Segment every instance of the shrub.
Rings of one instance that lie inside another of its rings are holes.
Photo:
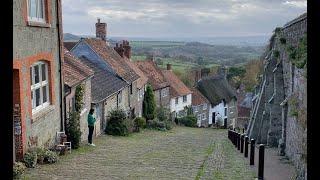
[[[70,141],[72,145],[72,148],[77,149],[80,145],[81,136],[80,123],[80,113],[76,111],[71,111],[73,112],[69,112],[69,116],[67,119],[66,133],[68,141]]]
[[[147,122],[147,128],[161,130],[166,130],[166,126],[165,122],[160,121],[156,120],[150,120],[148,121]]]
[[[130,133],[134,132],[135,126],[134,121],[131,119],[126,118],[123,122],[127,129],[129,133]]]
[[[26,167],[30,168],[34,168],[36,166],[37,162],[37,155],[36,151],[30,151],[26,153],[25,154],[23,160],[24,164],[25,162]]]
[[[196,127],[197,125],[197,118],[193,115],[189,115],[181,118],[179,118],[179,123],[184,125],[188,127]]]
[[[280,43],[284,45],[285,43],[286,45],[286,39],[282,37],[280,39]]]
[[[156,106],[154,94],[151,86],[148,85],[144,96],[143,105],[143,117],[145,117],[147,121],[148,120],[154,119],[156,114]]]
[[[165,122],[165,127],[167,130],[171,130],[173,128],[174,124],[172,121],[168,120],[166,121]]]
[[[169,118],[169,110],[166,108],[161,107],[157,109],[157,117],[159,121],[167,121]]]
[[[43,164],[44,162],[45,154],[46,150],[42,148],[38,148],[35,150],[37,154],[37,163],[39,164]]]
[[[106,134],[120,136],[127,136],[129,133],[127,126],[129,126],[129,123],[124,121],[126,120],[126,115],[124,111],[120,109],[121,110],[115,110],[111,111],[109,117],[109,121],[107,124],[105,131]]]
[[[22,175],[20,174],[23,174],[26,168],[27,167],[23,164],[25,163],[19,162],[14,162],[13,169],[13,176],[14,178],[18,178]]]
[[[136,119],[135,117],[134,123],[135,121],[135,125],[138,129],[141,128],[145,128],[146,126],[146,119],[142,117],[137,117]]]
[[[277,59],[278,57],[279,59],[280,53],[278,50],[276,50],[272,53],[275,53],[273,55],[275,56],[273,57]]]
[[[44,154],[44,162],[47,163],[51,164],[57,162],[58,158],[58,155],[54,152],[50,150],[46,150]]]

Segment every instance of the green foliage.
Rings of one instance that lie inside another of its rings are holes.
[[[164,121],[154,120],[151,120],[147,121],[147,128],[152,129],[160,130],[165,131],[166,129],[166,125]]]
[[[79,84],[76,88],[75,95],[75,108],[77,112],[80,112],[81,111],[84,104],[83,100],[85,87],[84,86],[82,83],[80,86]]]
[[[44,162],[45,154],[46,150],[43,148],[36,148],[36,150],[35,150],[37,154],[37,163],[39,164],[43,164]]]
[[[282,29],[281,27],[276,27],[274,31],[276,34],[280,33]]]
[[[76,111],[72,112],[73,111],[69,112],[69,116],[67,117],[66,132],[67,137],[68,141],[70,141],[72,145],[72,148],[76,149],[79,148],[81,139],[80,121],[80,113]]]
[[[152,87],[149,85],[148,85],[144,96],[143,105],[143,117],[145,117],[147,121],[148,120],[154,119],[156,114],[156,106],[155,99]]]
[[[297,47],[298,48],[293,47],[292,45],[287,47],[287,51],[289,55],[289,60],[298,68],[304,68],[304,67],[307,63],[307,35],[306,35],[302,38],[301,38]]]
[[[128,133],[131,133],[135,131],[136,130],[135,127],[134,120],[130,119],[131,118],[126,118],[123,122],[126,127],[128,131]]]
[[[240,77],[240,78],[244,77],[244,76],[246,72],[246,70],[242,67],[230,67],[227,74],[227,79],[229,80],[234,77]]]
[[[274,58],[276,58],[276,59],[280,57],[280,52],[277,50],[276,49],[273,53]]]
[[[174,127],[174,123],[172,121],[168,120],[166,121],[165,122],[165,128],[168,130],[170,130]]]
[[[169,118],[169,113],[170,115],[169,109],[163,107],[159,107],[157,110],[157,117],[159,121],[167,121]]]
[[[25,162],[26,167],[31,168],[35,168],[35,167],[37,163],[37,155],[36,151],[30,151],[26,153],[25,154],[23,160],[24,164]]]
[[[286,44],[286,39],[283,37],[282,37],[279,39],[281,44],[284,45]]]
[[[27,167],[23,164],[25,163],[19,162],[14,162],[13,169],[13,177],[14,179],[18,179],[24,172],[26,168]]]
[[[113,110],[111,111],[109,116],[109,120],[106,127],[105,132],[106,134],[120,136],[125,136],[129,135],[129,131],[127,126],[128,126],[127,122],[125,121],[127,117],[126,116],[125,112],[121,109],[117,110]]]
[[[178,118],[179,124],[186,125],[184,126],[191,127],[196,127],[197,125],[197,118],[193,115],[189,115],[181,118]]]
[[[290,110],[289,112],[290,116],[294,117],[298,117],[299,113],[298,115],[298,99],[297,97],[293,95],[294,96],[291,96],[288,102],[289,106],[290,106]]]
[[[49,150],[46,150],[44,153],[44,162],[47,163],[51,164],[54,163],[58,161],[58,157],[57,153]]]
[[[137,117],[136,119],[135,117],[134,123],[135,121],[135,126],[139,128],[137,129],[144,128],[146,127],[146,119],[142,117]]]

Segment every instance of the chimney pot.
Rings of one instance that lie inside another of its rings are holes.
[[[98,18],[98,23],[100,23],[100,18]]]
[[[171,66],[172,65],[168,63],[167,66],[167,70],[172,70]]]

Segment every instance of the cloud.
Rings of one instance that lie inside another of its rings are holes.
[[[268,34],[277,26],[282,26],[282,25],[306,11],[306,0],[284,1],[286,0],[188,0],[88,0],[62,0],[64,31],[77,34],[94,34],[94,24],[98,16],[103,21],[108,23],[108,33],[112,36],[204,36],[246,35],[254,34]]]

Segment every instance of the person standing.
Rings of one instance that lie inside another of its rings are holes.
[[[88,116],[88,120],[87,118],[89,131],[88,137],[88,141],[89,145],[94,146],[96,145],[92,143],[92,137],[94,129],[94,125],[96,121],[97,120],[93,117],[94,109],[90,109]]]

